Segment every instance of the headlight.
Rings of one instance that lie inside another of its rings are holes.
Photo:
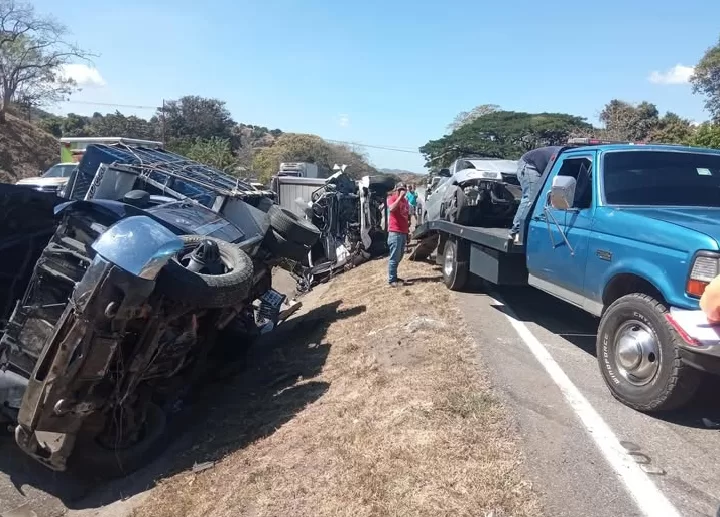
[[[713,252],[699,252],[695,257],[691,268],[686,287],[686,293],[691,296],[696,297],[701,297],[707,286],[720,272],[720,255]]]

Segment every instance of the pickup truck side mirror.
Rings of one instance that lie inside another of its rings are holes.
[[[450,177],[451,175],[450,170],[447,168],[442,168],[438,173],[438,175],[441,177]]]
[[[550,204],[554,209],[563,210],[570,210],[573,206],[577,183],[576,179],[570,176],[555,176],[552,181],[550,196]]]

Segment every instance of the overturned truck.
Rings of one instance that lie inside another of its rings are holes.
[[[294,214],[312,223],[312,227],[320,230],[321,236],[310,249],[296,249],[295,253],[290,254],[292,263],[289,268],[296,278],[299,292],[307,291],[316,283],[322,281],[335,271],[356,265],[371,258],[386,254],[387,248],[386,198],[395,185],[395,178],[386,175],[366,176],[357,181],[341,171],[326,179],[282,176],[277,176],[273,182],[273,188],[277,192],[279,204],[287,214]]]
[[[70,202],[26,187],[0,184],[0,251],[4,254],[0,269],[0,422],[13,428],[17,446],[50,469],[63,471],[74,464],[101,474],[129,473],[150,459],[164,441],[167,415],[188,393],[206,381],[213,368],[241,358],[250,341],[282,320],[285,297],[272,289],[272,268],[284,259],[275,243],[278,237],[309,249],[321,235],[316,227],[289,214],[243,182],[164,150],[96,145],[88,148],[69,186]]]

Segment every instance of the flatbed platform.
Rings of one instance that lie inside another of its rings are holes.
[[[421,240],[437,232],[442,232],[459,237],[470,242],[489,248],[507,253],[524,253],[524,245],[520,244],[514,244],[509,236],[509,228],[487,227],[476,227],[466,226],[442,220],[438,220],[425,223],[417,227],[413,233],[412,237],[417,240]]]

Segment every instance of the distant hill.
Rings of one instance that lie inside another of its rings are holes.
[[[6,125],[0,125],[0,182],[13,183],[20,179],[39,175],[52,165],[60,161],[60,149],[58,140],[35,125],[8,114]]]
[[[417,173],[405,170],[399,169],[394,169],[384,168],[379,170],[382,174],[386,174],[395,176],[405,183],[422,184],[426,181],[426,173]]]

